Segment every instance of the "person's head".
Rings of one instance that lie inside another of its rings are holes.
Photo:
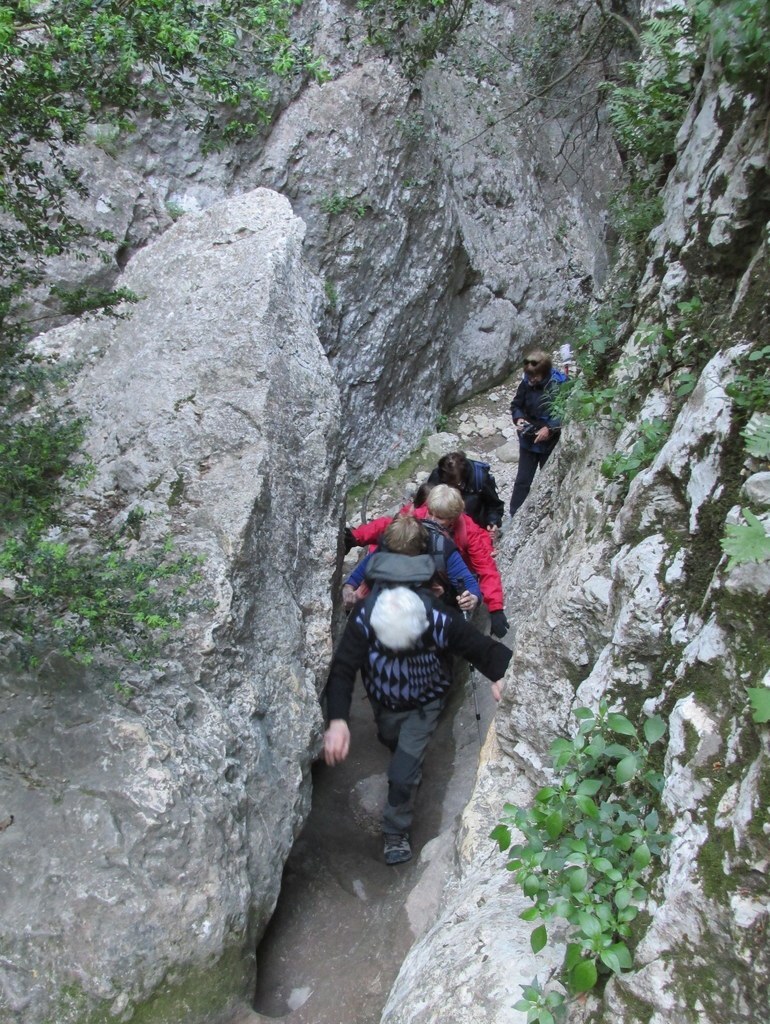
[[[447,529],[451,529],[464,511],[464,501],[460,491],[445,484],[439,484],[432,488],[427,500],[428,513],[431,519]]]
[[[439,473],[442,483],[454,488],[461,489],[464,483],[468,463],[465,452],[461,451],[448,453],[440,458],[438,464]]]
[[[414,647],[429,625],[425,606],[418,595],[405,587],[397,587],[383,591],[376,599],[370,618],[371,626],[380,642],[392,650],[407,650]]]
[[[425,505],[427,501],[427,498],[434,485],[426,481],[417,488],[412,500],[412,504],[415,509],[419,508]]]
[[[552,359],[550,355],[541,349],[535,349],[526,354],[523,361],[524,370],[531,382],[549,379],[552,371]]]
[[[406,555],[417,555],[428,551],[428,533],[423,524],[413,516],[406,515],[395,518],[384,531],[383,542],[388,551]]]

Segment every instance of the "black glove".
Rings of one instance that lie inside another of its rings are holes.
[[[357,543],[350,528],[346,526],[344,533],[344,546],[345,554],[349,553],[351,549],[357,545]]]
[[[490,612],[491,633],[498,638],[502,638],[507,632],[509,628],[509,624],[503,610]]]

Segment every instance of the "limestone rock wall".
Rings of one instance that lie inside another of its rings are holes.
[[[129,224],[95,215],[94,228],[108,227],[115,235],[113,277],[152,231],[166,230],[171,220],[203,210],[222,197],[265,186],[285,194],[307,226],[305,255],[324,285],[324,313],[318,330],[342,389],[345,434],[351,479],[372,478],[407,455],[441,410],[504,377],[527,344],[551,337],[553,326],[572,304],[584,302],[606,275],[605,210],[607,193],[618,171],[618,157],[600,118],[565,149],[565,136],[581,100],[569,104],[540,131],[506,117],[528,90],[513,59],[502,59],[494,46],[530,29],[539,5],[479,3],[455,47],[417,85],[365,41],[366,25],[349,0],[304,4],[300,17],[306,35],[326,57],[332,79],[322,84],[308,84],[277,98],[273,121],[260,137],[226,151],[203,155],[198,137],[172,118],[161,124],[142,124],[130,138],[116,139],[95,128],[98,162],[120,166],[112,186],[101,189],[109,208],[138,207]],[[151,202],[157,219],[152,226],[134,201],[137,189]],[[479,63],[500,62],[495,80],[479,78]],[[581,81],[579,92],[591,93],[591,81]]]
[[[322,727],[318,697],[330,655],[331,598],[344,493],[339,396],[315,327],[320,285],[302,261],[303,225],[276,193],[260,189],[185,218],[133,259],[122,281],[144,298],[127,321],[85,320],[42,336],[39,350],[80,367],[69,397],[89,420],[86,445],[96,472],[77,506],[78,537],[86,545],[92,528],[106,519],[116,526],[140,506],[145,514],[138,549],[154,536],[170,535],[177,551],[202,556],[199,606],[161,662],[120,672],[123,697],[114,692],[116,669],[89,670],[55,659],[28,677],[5,661],[0,683],[3,801],[14,821],[1,832],[0,1019],[21,1024],[130,1018],[139,1006],[155,1020],[204,1020],[254,989],[256,944],[277,899],[283,863],[310,804],[309,770]]]
[[[517,889],[488,875],[504,871],[504,856],[493,857],[484,844],[506,798],[527,802],[525,780],[537,786],[550,778],[549,743],[574,729],[573,708],[605,699],[637,720],[656,712],[669,720],[661,810],[673,842],[653,881],[647,919],[637,931],[633,970],[609,981],[602,996],[570,1005],[570,1019],[655,1024],[747,1023],[767,1017],[770,963],[767,939],[770,740],[766,726],[753,723],[744,687],[770,685],[767,637],[770,581],[767,562],[729,567],[719,543],[727,524],[738,522],[740,507],[749,507],[767,525],[770,509],[763,465],[746,454],[735,406],[725,387],[746,368],[746,353],[765,339],[768,308],[767,108],[735,94],[708,68],[680,137],[680,151],[665,192],[665,218],[654,234],[652,255],[637,298],[639,323],[698,294],[708,306],[707,343],[713,351],[688,399],[676,410],[665,380],[640,396],[639,411],[618,437],[599,427],[571,427],[503,542],[501,557],[516,651],[495,729],[464,824],[480,851],[469,859],[460,854],[459,880],[449,892],[441,923],[407,958],[382,1019],[391,1024],[445,1020],[503,1023],[525,1019],[511,1008],[535,973],[545,982],[553,953],[539,955],[528,978],[511,969],[532,926],[517,921]],[[643,419],[669,416],[672,431],[651,465],[634,478],[627,492],[601,477],[601,460],[614,449],[629,452]],[[617,380],[640,355],[631,344],[620,356]],[[433,993],[428,1007],[418,997],[425,986]],[[474,942],[480,954],[469,960],[463,953]],[[499,967],[492,972],[484,954],[489,949]],[[497,788],[497,806],[490,806],[489,793]]]

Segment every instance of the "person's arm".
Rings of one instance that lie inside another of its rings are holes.
[[[350,735],[348,720],[354,684],[357,673],[365,663],[368,653],[368,644],[365,637],[356,624],[355,620],[351,615],[332,659],[326,690],[328,726],[324,734],[324,758],[327,764],[334,765],[344,760],[348,755],[350,743]]]
[[[519,385],[510,406],[510,410],[513,422],[518,425],[519,420],[527,420],[527,415],[524,402],[526,393],[526,383],[522,380]]]
[[[480,494],[483,505],[485,522],[488,527],[501,527],[505,512],[505,506],[498,493],[494,477],[490,471],[486,471],[483,476]]]
[[[481,599],[481,593],[478,582],[465,563],[456,547],[447,556],[446,566],[448,575],[453,587],[458,594],[458,604],[463,611],[473,611]]]
[[[387,527],[392,521],[392,517],[385,516],[371,521],[351,529],[351,533],[356,545],[363,546],[374,544],[378,541]]]
[[[357,589],[364,581],[366,568],[372,556],[373,552],[369,552],[365,557],[358,562],[345,581],[344,585],[353,587],[353,589]]]
[[[463,517],[462,544],[458,539],[459,534],[455,532],[455,540],[469,568],[476,575],[484,602],[490,612],[503,610],[504,605],[502,581],[492,551],[492,544],[488,533],[467,517]]]
[[[466,621],[461,613],[448,609],[449,624],[447,634],[448,647],[451,652],[464,658],[493,683],[501,681],[508,667],[512,657],[512,651],[503,644],[482,633],[470,623]]]

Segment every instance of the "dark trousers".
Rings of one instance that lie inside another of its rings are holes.
[[[445,701],[439,698],[419,708],[405,711],[394,711],[386,708],[370,697],[378,732],[378,737],[393,753],[388,771],[388,796],[382,819],[383,832],[388,833],[403,833],[408,831],[411,825],[414,796],[422,776],[422,767],[428,743],[436,727]]]
[[[531,451],[520,446],[518,469],[512,492],[510,504],[510,515],[514,516],[528,495],[538,467],[542,468],[552,451],[540,452]]]

